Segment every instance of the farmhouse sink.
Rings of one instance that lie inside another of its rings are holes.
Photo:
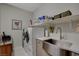
[[[48,39],[43,41],[46,42],[50,44],[56,45],[63,48],[70,48],[72,45],[72,43],[65,40],[60,40],[52,39]]]
[[[50,55],[56,56],[60,55],[60,51],[59,53],[60,50],[61,49],[59,48],[68,50],[72,45],[73,44],[67,41],[63,40],[50,39],[46,39],[48,40],[44,40],[43,47],[46,52]]]
[[[46,39],[48,40],[44,40],[43,47],[46,52],[50,55],[55,55],[53,56],[58,55],[59,55],[60,51],[59,53],[60,48],[65,49],[67,49],[68,50],[72,45],[73,44],[67,41],[63,40],[50,39]]]

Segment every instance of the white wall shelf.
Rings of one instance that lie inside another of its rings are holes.
[[[49,20],[42,23],[36,23],[33,25],[30,26],[33,27],[44,27],[48,24],[56,24],[67,23],[73,21],[79,21],[79,15],[71,15],[73,16],[68,16],[60,18],[53,20],[51,20],[47,19]]]

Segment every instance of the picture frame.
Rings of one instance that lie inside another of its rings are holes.
[[[12,19],[12,30],[21,30],[22,28],[22,21],[20,20]]]

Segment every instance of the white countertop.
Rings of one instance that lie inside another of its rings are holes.
[[[0,46],[4,45],[5,43],[5,45],[10,44],[13,42],[11,41],[7,41],[9,42],[1,43],[0,42]]]
[[[72,46],[70,48],[68,47],[56,46],[62,49],[64,49],[74,52],[79,54],[79,47],[76,45],[72,43]],[[52,37],[42,37],[40,38],[36,38],[39,40],[43,41],[49,39],[56,39]],[[57,38],[56,40],[58,40]]]
[[[49,39],[54,39],[56,38],[50,37],[39,37],[41,38],[36,38],[43,41]],[[56,39],[56,40],[57,40],[58,39]]]

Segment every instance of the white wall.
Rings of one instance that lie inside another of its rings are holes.
[[[0,17],[1,23],[1,32],[3,32],[3,31],[7,34],[12,36],[13,37],[14,45],[15,47],[19,47],[20,46],[21,48],[22,42],[22,30],[12,30],[12,19],[22,20],[22,28],[26,28],[29,24],[30,16],[31,18],[32,13],[31,13],[27,11],[22,10],[18,8],[5,4],[0,4],[0,15],[1,19]]]
[[[37,17],[38,18],[40,16],[46,15],[49,16],[53,16],[65,11],[70,10],[72,13],[72,15],[76,15],[79,14],[79,4],[67,4],[69,3],[65,4],[67,3],[60,4],[62,3],[59,4],[55,3],[57,4],[53,3],[55,4],[51,3],[46,3],[48,4],[44,4],[42,7],[41,5],[39,9],[38,7],[38,10],[34,12],[34,13],[33,17],[35,21]],[[78,46],[79,42],[78,44],[79,40],[79,33],[77,33],[73,32],[74,27],[72,26],[70,25],[72,24],[61,24],[58,26],[61,26],[63,30],[64,34],[62,35],[64,35],[66,40],[72,41],[72,42],[77,44]],[[56,38],[60,36],[58,35],[53,34],[53,36],[57,37]]]
[[[1,31],[1,6],[0,8],[0,33]]]

